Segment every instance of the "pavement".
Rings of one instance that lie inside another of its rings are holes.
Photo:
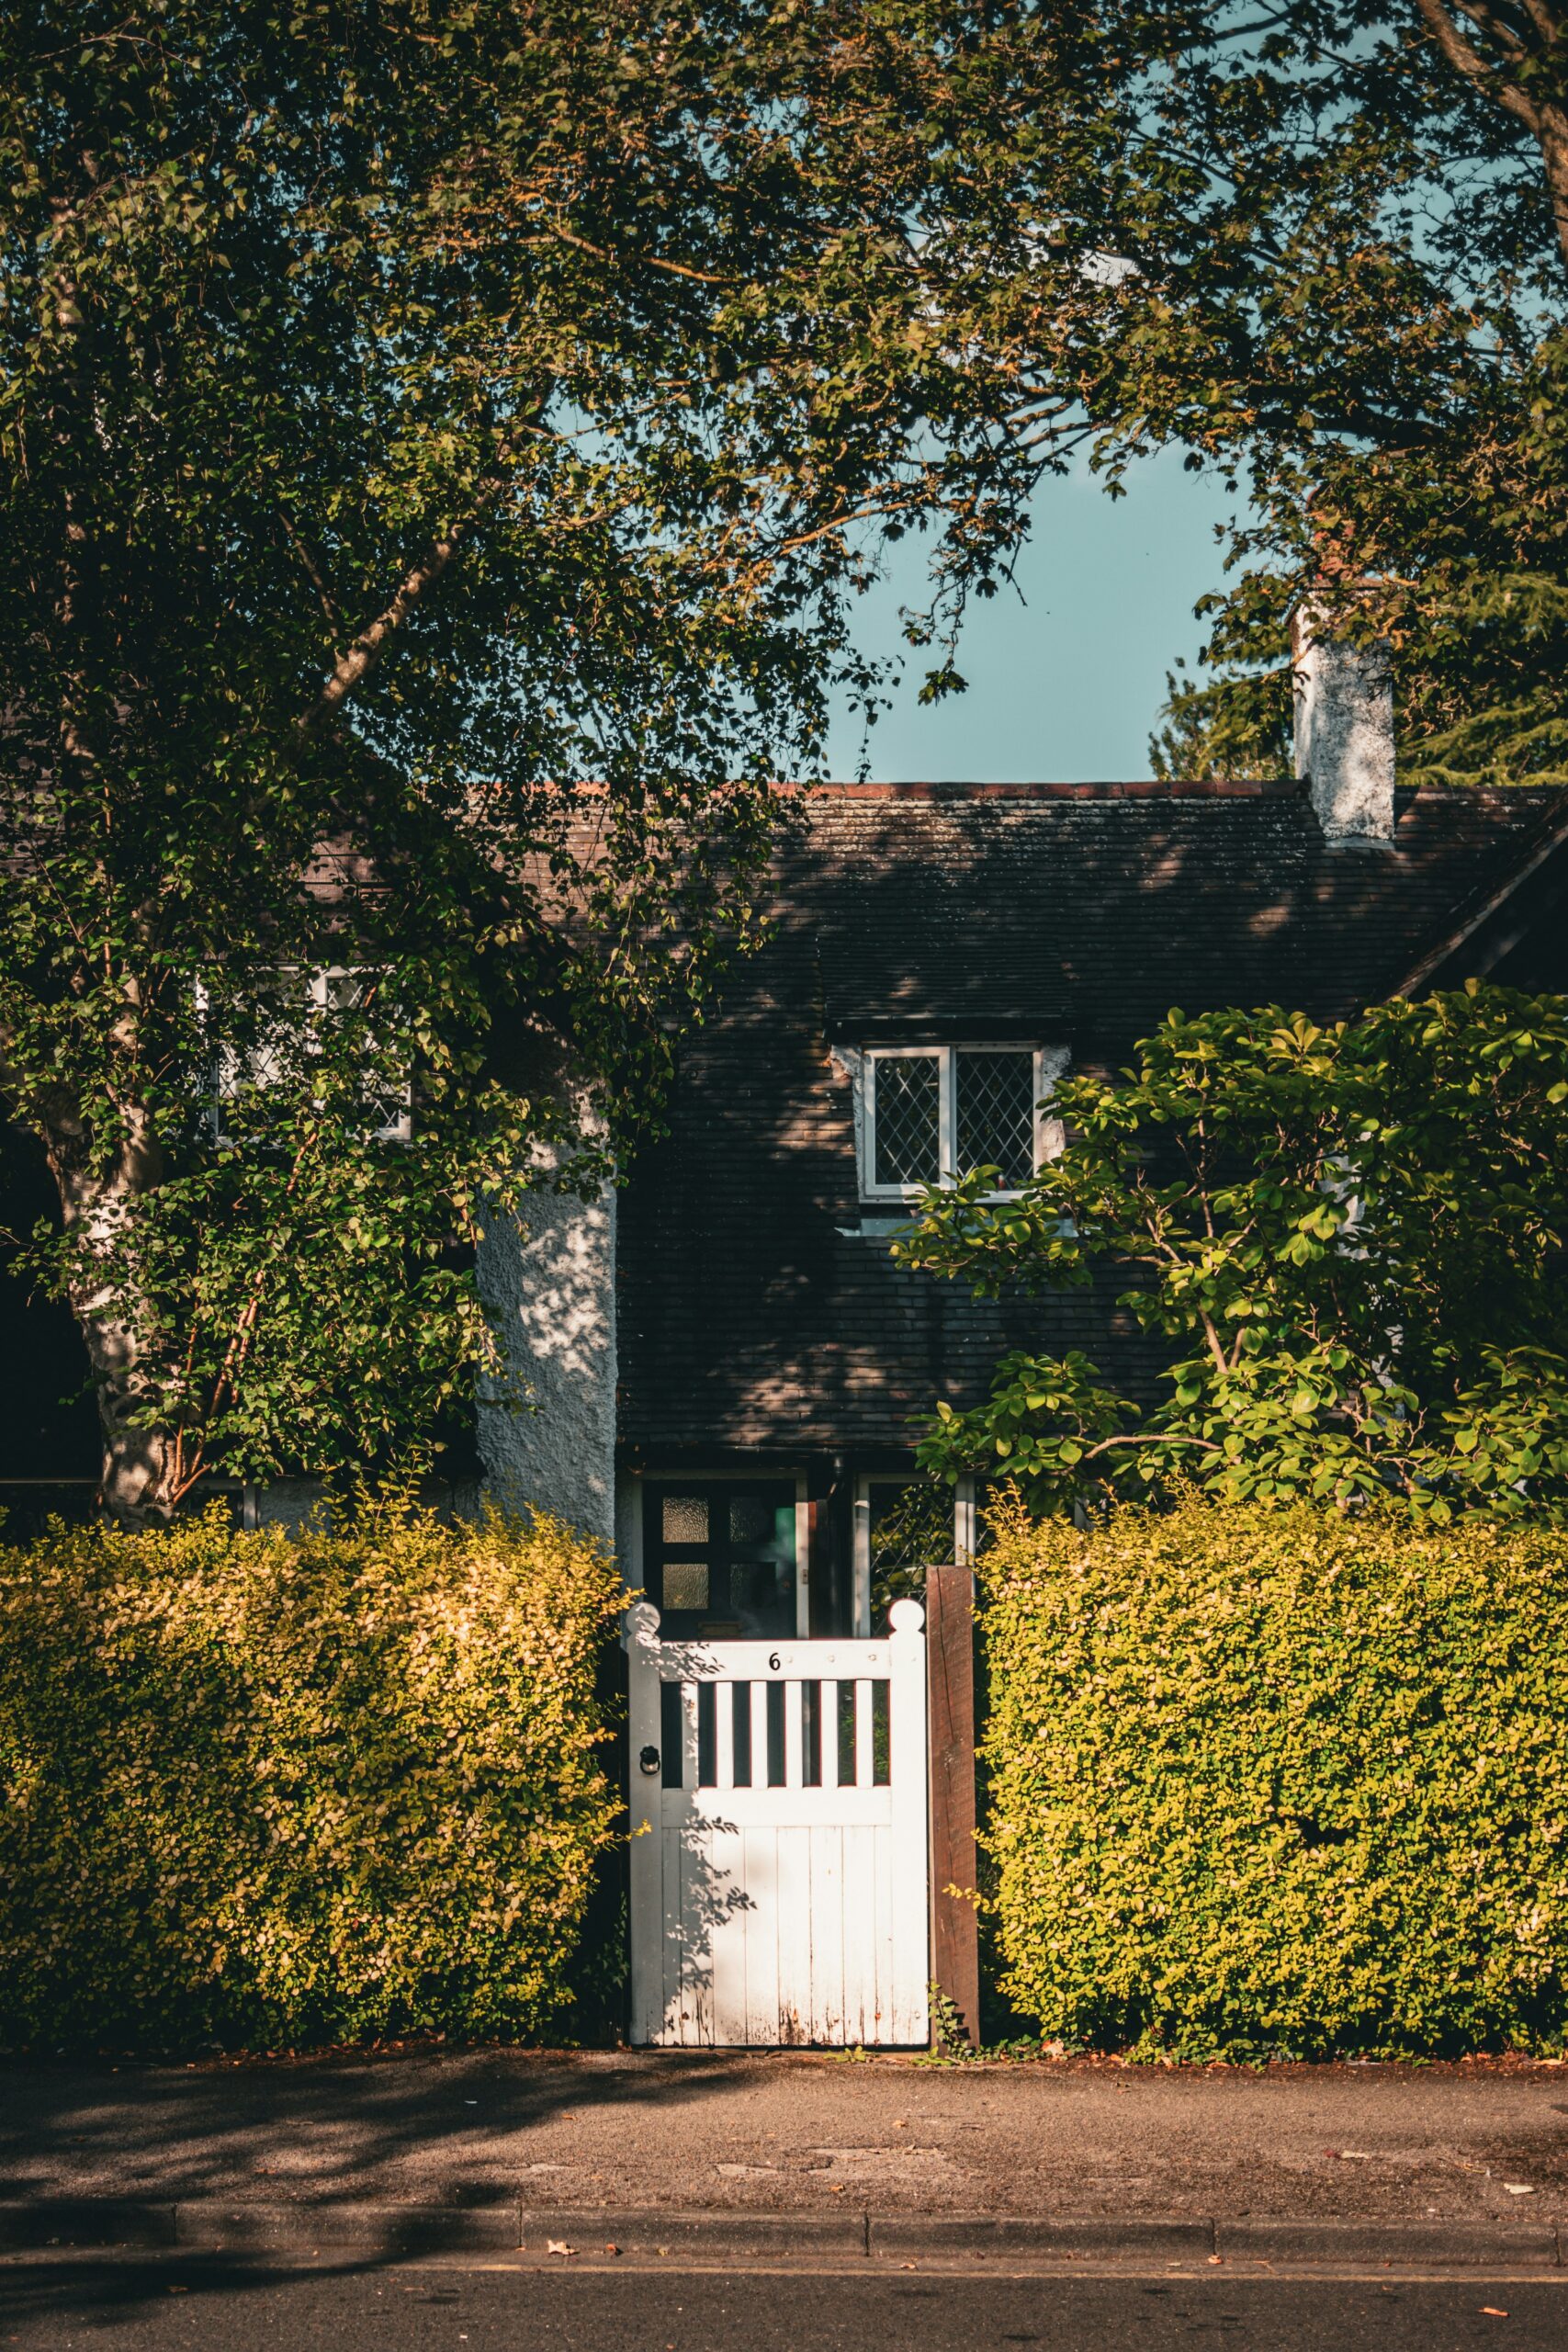
[[[0,2267],[0,2335],[8,2346],[62,2347],[111,2336],[119,2352],[981,2352],[994,2346],[1042,2346],[1048,2352],[1156,2352],[1224,2335],[1250,2352],[1559,2352],[1568,2314],[1568,2291],[1544,2281],[1242,2278],[1212,2271],[1200,2278],[1033,2278],[716,2272],[549,2274],[525,2268],[341,2267],[286,2271],[232,2264],[77,2261]]]
[[[1387,2260],[1427,2269],[1483,2263],[1568,2275],[1568,2067],[1559,2062],[1164,2070],[1087,2059],[943,2066],[904,2055],[425,2050],[381,2056],[176,2066],[34,2065],[0,2068],[0,2246],[224,2248],[231,2255],[362,2246],[392,2255],[522,2250],[558,2262],[784,2261],[1366,2266]]]

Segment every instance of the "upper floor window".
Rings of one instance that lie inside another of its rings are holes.
[[[866,1049],[861,1062],[862,1106],[860,1135],[863,1198],[903,1199],[921,1185],[947,1183],[976,1168],[993,1166],[998,1170],[998,1193],[1017,1193],[1060,1146],[1059,1133],[1044,1104],[1052,1085],[1066,1065],[1066,1053],[1035,1047],[977,1044]]]
[[[310,1066],[327,1049],[334,1024],[358,1023],[362,1076],[358,1090],[367,1132],[378,1141],[408,1141],[412,1136],[412,1101],[405,1067],[395,1054],[389,1062],[375,1030],[375,1005],[383,977],[371,967],[284,967],[271,974],[267,1003],[248,1046],[220,1045],[216,1057],[214,1125],[220,1140],[228,1140],[222,1105],[250,1090],[261,1094],[309,1084]],[[209,992],[197,983],[198,1006],[206,1012]]]

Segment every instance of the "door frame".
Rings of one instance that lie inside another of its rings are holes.
[[[852,1501],[852,1634],[868,1638],[872,1632],[871,1587],[872,1582],[870,1492],[873,1486],[902,1486],[915,1483],[915,1472],[876,1469],[856,1472]],[[976,1481],[971,1475],[959,1477],[953,1492],[953,1562],[973,1564],[976,1544]],[[951,1565],[946,1561],[924,1565]]]

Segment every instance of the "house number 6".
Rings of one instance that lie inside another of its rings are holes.
[[[781,1662],[779,1653],[775,1651],[770,1654],[768,1660],[769,1669],[775,1672],[780,1669]]]

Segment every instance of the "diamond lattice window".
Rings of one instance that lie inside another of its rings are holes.
[[[1000,1190],[1016,1190],[1028,1182],[1034,1170],[1034,1057],[1030,1052],[960,1049],[956,1053],[956,1121],[957,1170],[960,1174],[981,1166],[997,1166]]]
[[[884,1057],[875,1065],[875,1182],[882,1186],[937,1182],[940,1172],[941,1117],[941,1065],[938,1056]]]
[[[993,1194],[1015,1194],[1033,1179],[1041,1152],[1061,1149],[1060,1131],[1042,1102],[1068,1059],[1065,1052],[1040,1046],[978,1044],[866,1048],[861,1064],[862,1182],[866,1196],[907,1202],[917,1186],[950,1183],[976,1169],[994,1169]]]

